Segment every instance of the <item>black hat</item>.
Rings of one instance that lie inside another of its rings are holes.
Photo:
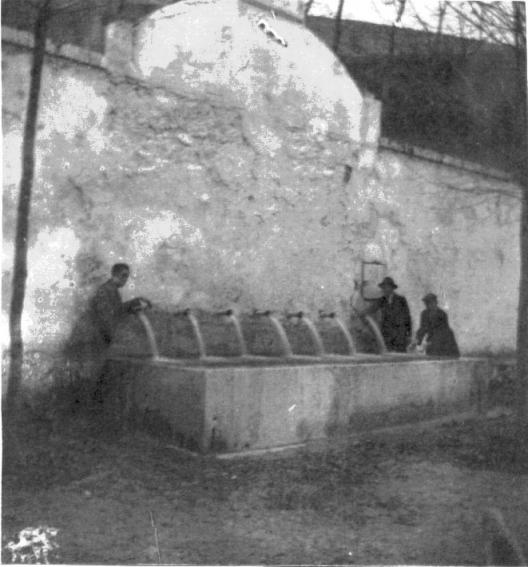
[[[437,298],[438,299],[436,295],[432,293],[427,293],[422,299],[422,300],[424,303],[428,303],[433,301],[437,302]]]
[[[382,280],[383,281],[377,285],[381,288],[387,285],[391,286],[394,289],[399,288],[391,277],[386,277]]]

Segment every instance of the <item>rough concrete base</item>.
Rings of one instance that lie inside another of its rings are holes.
[[[478,407],[489,372],[489,363],[482,359],[434,360],[430,359],[406,360],[403,356],[398,362],[381,360],[364,362],[351,360],[289,364],[189,365],[179,362],[132,359],[114,359],[107,362],[107,379],[115,385],[111,404],[118,414],[134,422],[136,426],[191,450],[210,451],[239,451],[282,446],[375,427],[416,421]]]

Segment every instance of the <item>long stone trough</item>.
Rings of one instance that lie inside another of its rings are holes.
[[[201,347],[192,353],[192,337],[197,328],[195,319],[189,333],[178,333],[172,321],[181,324],[181,317],[158,317],[154,314],[149,317],[155,324],[149,327],[147,317],[131,318],[106,363],[107,382],[113,385],[110,409],[135,426],[183,447],[204,452],[241,451],[278,447],[386,425],[406,423],[478,408],[490,373],[488,360],[475,358],[439,359],[407,354],[338,354],[334,352],[316,356],[294,353],[287,356],[270,354],[262,356],[254,345],[237,355],[233,344],[229,356],[218,356],[218,352],[227,352],[228,333],[210,333],[210,337],[222,337],[223,347],[216,347],[216,355],[204,356],[204,351],[212,346],[209,340],[200,340]],[[302,341],[298,340],[295,350],[302,351]],[[245,336],[252,335],[245,328]]]
[[[311,361],[246,363],[200,364],[125,358],[108,360],[107,375],[122,386],[117,402],[140,427],[189,449],[204,451],[238,451],[282,446],[378,426],[409,422],[476,408],[487,375],[488,363],[480,359],[375,361],[367,360],[315,362]]]

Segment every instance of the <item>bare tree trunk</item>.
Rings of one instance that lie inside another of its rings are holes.
[[[439,38],[443,32],[443,24],[445,15],[447,8],[447,3],[445,2],[439,2],[438,9],[438,18],[436,34]]]
[[[339,3],[335,19],[334,37],[333,46],[333,50],[337,55],[339,46],[341,34],[342,26],[342,13],[344,4],[344,0],[339,0]]]
[[[517,165],[519,181],[523,192],[521,202],[520,249],[520,274],[517,340],[517,416],[522,427],[528,425],[528,169],[526,151],[527,153],[527,127],[528,101],[526,95],[526,82],[527,78],[526,55],[525,4],[520,2],[512,2],[514,22],[515,54],[517,71],[516,100],[522,135],[520,147],[520,160]]]
[[[381,99],[382,103],[386,103],[389,97],[389,91],[392,81],[392,73],[394,66],[394,59],[396,43],[396,32],[397,28],[396,24],[400,22],[406,7],[406,0],[397,0],[396,4],[396,16],[390,28],[388,56],[385,60],[385,68],[383,76]]]
[[[46,0],[39,10],[34,29],[34,43],[33,56],[22,151],[22,175],[20,185],[15,242],[11,305],[10,310],[10,361],[6,407],[8,414],[15,415],[20,387],[22,380],[22,369],[24,352],[21,323],[24,303],[27,274],[27,258],[30,206],[35,164],[35,142],[41,80],[45,51],[47,24],[49,17],[50,0]]]
[[[447,8],[447,2],[438,2],[438,17],[436,33],[434,40],[435,47],[439,50],[442,48],[443,36],[443,25],[446,12]]]
[[[528,175],[525,170],[522,174],[521,188],[522,186],[521,209],[520,238],[520,273],[517,334],[517,389],[516,387],[517,414],[518,420],[521,427],[528,427]]]

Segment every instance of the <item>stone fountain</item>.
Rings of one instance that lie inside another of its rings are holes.
[[[199,451],[241,451],[299,444],[314,439],[465,411],[478,405],[488,372],[487,362],[476,358],[434,359],[414,354],[387,353],[377,330],[378,354],[358,353],[354,338],[343,321],[334,313],[321,312],[315,321],[303,312],[281,314],[266,310],[237,314],[232,309],[220,312],[169,311],[153,309],[125,319],[118,332],[106,365],[107,377],[115,386],[111,403],[113,410],[129,423],[180,446]],[[376,329],[373,318],[367,324]]]

